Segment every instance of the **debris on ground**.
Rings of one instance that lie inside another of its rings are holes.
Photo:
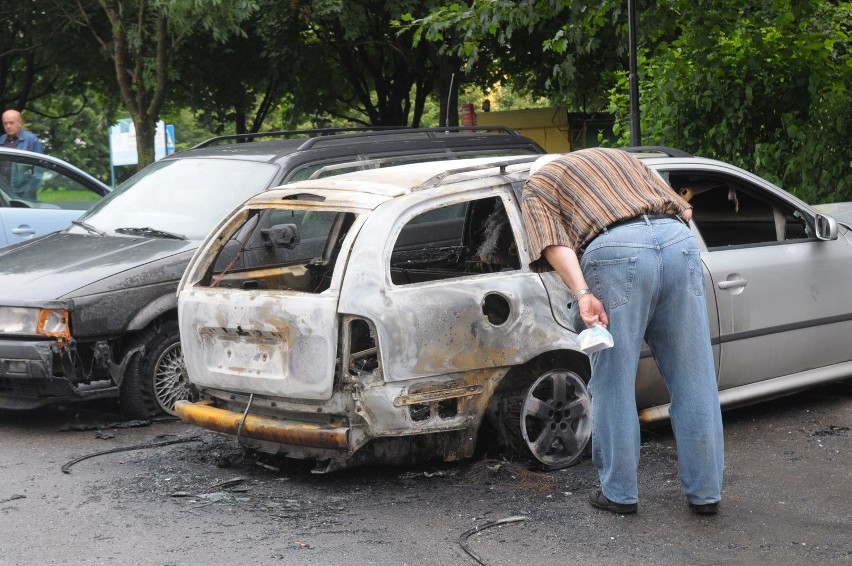
[[[27,496],[19,494],[15,494],[5,499],[0,500],[0,504],[6,503],[12,501],[25,498]]]
[[[840,427],[833,425],[831,425],[826,428],[812,433],[810,436],[813,437],[834,436],[839,435],[850,430],[850,428],[846,426]]]
[[[66,424],[59,428],[57,432],[82,432],[94,430],[115,429],[120,429],[146,427],[152,424],[153,420],[132,420],[128,421],[120,421],[108,423],[84,423]]]
[[[202,492],[221,491],[239,484],[244,482],[244,478],[240,477],[236,477],[231,479],[220,482],[212,485],[202,490]]]
[[[528,518],[524,516],[515,516],[502,519],[489,521],[483,524],[464,532],[459,539],[459,543],[464,551],[481,565],[484,566],[488,566],[488,563],[472,550],[470,548],[467,542],[468,538],[472,535],[486,529],[497,526],[510,523],[524,521]]]
[[[466,476],[470,481],[483,483],[496,484],[512,489],[533,491],[541,493],[548,493],[552,491],[557,480],[554,475],[531,470],[517,463],[499,460],[487,459],[474,463],[467,472]]]
[[[164,441],[131,446],[111,449],[111,450],[102,451],[86,455],[72,460],[63,465],[61,469],[63,473],[70,474],[70,468],[77,463],[90,458],[120,452],[151,448],[155,448],[173,444],[190,442],[201,441],[201,435],[194,435],[194,436],[175,439]]]

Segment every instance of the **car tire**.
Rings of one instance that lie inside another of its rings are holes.
[[[135,354],[128,365],[119,390],[119,399],[122,410],[128,417],[142,419],[160,415],[175,415],[174,406],[177,400],[193,398],[193,391],[188,379],[181,348],[178,325],[176,321],[170,320],[150,326],[137,340],[135,347],[143,346],[141,353]]]
[[[566,369],[548,369],[530,373],[498,392],[497,430],[501,443],[509,448],[519,456],[533,459],[546,469],[562,469],[579,463],[586,453],[591,437],[591,398],[584,379],[576,372]]]

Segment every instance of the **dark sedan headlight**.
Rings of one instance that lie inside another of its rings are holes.
[[[63,309],[48,309],[25,307],[0,307],[0,334],[29,335],[36,335],[54,337],[66,340],[70,339],[69,316],[68,311]]]

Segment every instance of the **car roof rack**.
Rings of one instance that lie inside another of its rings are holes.
[[[632,146],[620,148],[621,150],[632,153],[659,153],[669,157],[693,157],[695,156],[679,149],[665,146],[658,146],[651,145],[647,146]]]
[[[362,136],[391,135],[401,133],[423,133],[430,137],[439,134],[458,133],[492,132],[520,136],[518,132],[505,126],[452,126],[433,128],[413,128],[401,126],[389,126],[385,127],[349,127],[294,130],[249,133],[218,136],[208,139],[192,147],[191,149],[198,149],[207,147],[227,141],[234,141],[241,143],[254,141],[260,138],[291,139],[301,137],[310,136],[299,149],[308,149],[324,138],[343,135],[349,137]]]
[[[448,178],[463,173],[484,170],[494,168],[499,168],[499,175],[505,175],[508,166],[527,163],[531,163],[541,157],[541,155],[531,155],[512,159],[508,159],[501,161],[497,161],[454,169],[448,170],[433,176],[417,186],[412,188],[413,191],[428,189],[437,187],[444,183]]]
[[[358,160],[352,160],[329,164],[323,166],[312,173],[307,180],[314,180],[322,177],[325,172],[342,169],[358,167],[362,170],[379,168],[383,165],[390,164],[402,164],[415,163],[419,162],[420,157],[416,155],[403,155],[396,156]]]
[[[408,154],[396,155],[384,157],[367,159],[355,159],[324,165],[310,174],[307,180],[314,180],[319,178],[323,178],[323,174],[332,171],[343,169],[358,167],[359,170],[380,168],[384,166],[391,166],[406,165],[434,161],[465,159],[471,158],[460,154],[453,154],[435,153],[435,159],[423,159],[423,154],[414,155]],[[494,155],[495,160],[505,155]],[[487,157],[479,152],[479,157]],[[501,150],[493,150],[498,153]],[[539,153],[534,156],[539,157]]]

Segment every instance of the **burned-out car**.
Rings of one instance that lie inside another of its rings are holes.
[[[542,150],[534,141],[504,128],[465,128],[342,131],[336,130],[267,133],[215,139],[152,164],[118,187],[66,230],[0,249],[0,409],[31,409],[45,404],[117,396],[124,412],[135,419],[173,411],[175,401],[193,395],[184,367],[177,322],[177,285],[194,251],[212,228],[249,197],[273,187],[296,180],[396,164],[458,157],[542,154]]]
[[[450,460],[472,456],[482,425],[489,423],[504,445],[555,469],[578,462],[590,438],[589,361],[578,345],[568,290],[555,273],[532,272],[518,202],[531,159],[520,162],[427,163],[298,183],[253,198],[210,235],[194,257],[179,288],[179,320],[188,373],[201,395],[199,402],[178,401],[176,412],[185,421],[235,436],[244,447],[317,461],[317,472],[370,462],[407,463],[434,457]],[[708,309],[722,403],[726,408],[751,403],[852,375],[852,354],[847,337],[852,326],[852,298],[846,282],[852,260],[850,229],[763,180],[731,165],[667,150],[668,156],[642,157],[695,206],[692,228],[702,249]],[[637,382],[640,417],[646,422],[667,419],[669,398],[649,351],[645,349]]]

